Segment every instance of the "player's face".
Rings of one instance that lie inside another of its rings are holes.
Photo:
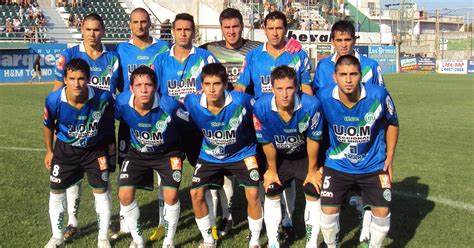
[[[150,23],[148,15],[146,13],[139,11],[133,12],[130,18],[130,28],[134,36],[140,38],[147,38],[149,35],[149,31],[151,23]]]
[[[265,32],[268,42],[274,47],[282,45],[285,41],[285,36],[287,31],[285,27],[284,26],[283,20],[277,19],[273,19],[275,20],[267,20],[267,22],[265,26]]]
[[[90,19],[85,21],[84,22],[81,28],[82,35],[85,43],[91,45],[91,46],[100,45],[101,43],[101,38],[102,38],[104,34],[104,30],[99,21]]]
[[[339,88],[344,94],[349,95],[353,94],[357,89],[359,83],[361,79],[361,73],[356,65],[350,65],[340,64],[337,68],[335,73],[334,76],[334,80],[336,81]]]
[[[277,107],[286,108],[291,107],[294,103],[295,94],[297,89],[294,80],[295,79],[285,78],[279,79],[275,79],[273,85],[273,92],[275,96],[275,100]]]
[[[177,20],[173,29],[172,28],[172,33],[175,40],[176,45],[183,47],[192,45],[192,40],[194,37],[194,31],[192,27],[192,23],[190,21],[184,20]]]
[[[351,54],[352,54],[353,49],[355,42],[355,40],[349,33],[336,31],[333,38],[332,43],[335,49],[336,53],[340,56]]]
[[[64,80],[66,87],[67,95],[77,97],[84,95],[88,90],[87,87],[88,79],[83,71],[79,70],[74,71],[70,70],[67,70],[66,76]]]
[[[134,80],[133,84],[130,86],[132,91],[135,96],[135,100],[142,104],[147,104],[151,102],[154,98],[154,94],[156,90],[156,86],[153,83],[148,75],[138,75]]]
[[[243,27],[238,18],[232,18],[228,19],[223,19],[222,22],[221,27],[222,35],[223,33],[225,39],[228,44],[233,45],[237,44],[240,40],[242,35]]]
[[[203,91],[205,94],[208,102],[216,102],[224,96],[224,91],[226,87],[225,83],[223,82],[222,81],[220,77],[212,75],[208,75],[210,76],[205,76],[203,79],[202,85]]]

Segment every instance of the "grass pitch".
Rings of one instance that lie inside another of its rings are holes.
[[[432,74],[397,74],[385,76],[387,86],[394,99],[400,118],[400,136],[394,165],[395,173],[391,230],[384,244],[390,247],[472,247],[474,240],[472,229],[474,225],[474,170],[472,141],[474,132],[474,77],[465,75],[459,76]],[[14,85],[0,87],[0,195],[0,247],[43,247],[51,236],[48,212],[49,185],[47,172],[43,167],[42,114],[44,99],[52,85]],[[201,238],[195,222],[188,193],[192,171],[191,166],[185,166],[180,195],[182,211],[175,244],[182,247],[197,247]],[[86,181],[82,183],[83,192],[79,216],[81,235],[66,247],[95,247],[97,231],[92,195]],[[247,227],[244,198],[241,190],[237,190],[234,199],[234,219],[237,223],[234,232],[219,242],[219,247],[246,247]],[[138,196],[145,237],[149,235],[158,222],[156,192],[139,191]],[[341,247],[353,247],[357,245],[360,230],[356,212],[351,206],[343,211],[341,219]],[[304,199],[299,191],[294,219],[298,235],[297,240],[292,247],[305,247],[303,215]],[[112,245],[116,247],[128,247],[131,240],[130,236],[122,236]],[[117,219],[118,201],[116,196],[113,200],[113,218]],[[147,244],[151,247],[161,247],[161,241]],[[115,180],[112,180],[113,188],[115,194]],[[261,241],[266,240],[264,233]],[[110,178],[116,178],[116,172]]]

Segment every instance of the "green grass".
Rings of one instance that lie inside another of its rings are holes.
[[[391,247],[470,247],[474,241],[472,230],[474,226],[474,186],[473,147],[472,143],[474,131],[474,76],[453,76],[434,74],[396,74],[385,76],[387,86],[394,99],[400,119],[400,137],[395,160],[394,190],[419,197],[413,198],[398,194],[393,196],[392,227],[385,244]],[[48,240],[51,234],[48,213],[48,175],[43,166],[43,152],[10,150],[5,147],[42,148],[42,112],[44,98],[52,85],[0,86],[0,89],[0,199],[0,247],[42,247]],[[180,194],[182,209],[176,240],[177,245],[184,247],[196,247],[201,237],[195,223],[188,195],[192,168],[186,165]],[[79,217],[82,236],[71,243],[67,247],[94,247],[97,231],[92,195],[87,183],[83,183],[83,195]],[[220,247],[246,247],[247,226],[243,196],[240,189],[236,194],[234,207],[235,219],[238,223],[235,233],[221,241]],[[148,236],[158,221],[157,212],[156,192],[139,191],[138,195],[142,218],[145,228],[144,235]],[[357,242],[359,230],[356,212],[348,207],[342,216],[342,247],[353,247]],[[298,240],[293,247],[304,247],[304,229],[302,217],[304,202],[299,192],[294,220],[297,226]],[[127,247],[132,238],[124,236],[114,243],[114,247]],[[118,200],[113,198],[113,214],[118,214]],[[471,209],[459,207],[459,203],[467,204]],[[162,246],[159,241],[149,245],[156,247]],[[446,204],[444,200],[450,200],[452,204]]]

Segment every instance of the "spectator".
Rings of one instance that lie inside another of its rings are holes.
[[[8,18],[6,20],[6,33],[8,38],[12,32],[13,33],[14,31],[13,26],[11,22],[11,20],[12,19]]]
[[[76,25],[76,18],[74,13],[72,13],[69,15],[68,22],[68,27],[71,27],[69,28],[76,26],[75,23]]]
[[[20,32],[21,30],[21,23],[20,21],[16,16],[13,20],[13,30],[16,32]]]
[[[172,40],[171,33],[171,24],[169,19],[166,19],[161,25],[160,35],[160,39],[168,41],[170,41]]]

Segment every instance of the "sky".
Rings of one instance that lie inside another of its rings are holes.
[[[414,0],[415,3],[417,3],[419,10],[423,9],[432,12],[436,9],[442,9],[447,8],[451,10],[442,10],[442,13],[448,13],[451,15],[465,15],[469,11],[473,16],[474,12],[474,0]],[[401,0],[381,0],[381,4],[394,3],[399,3]]]

